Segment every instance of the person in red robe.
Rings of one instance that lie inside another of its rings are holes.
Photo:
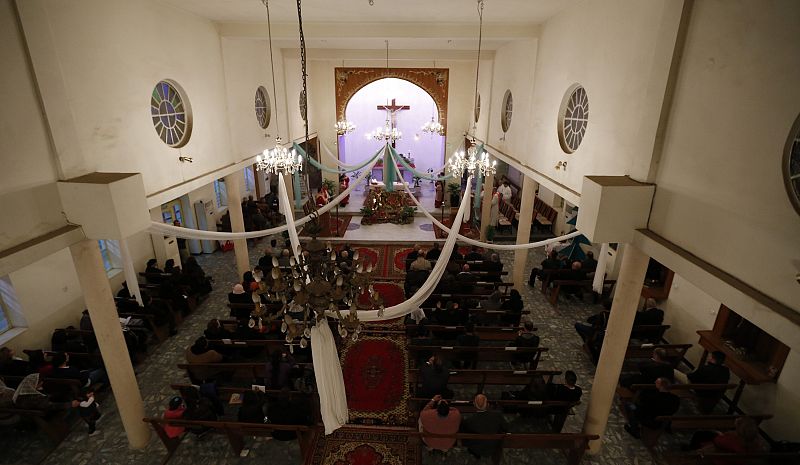
[[[349,187],[350,179],[346,174],[341,174],[339,177],[340,186],[339,187],[341,193]],[[341,202],[341,206],[346,206],[349,202],[350,195],[348,195],[343,198]]]
[[[323,184],[318,193],[315,199],[316,205],[317,207],[321,207],[325,205],[329,202],[329,193],[326,186]]]

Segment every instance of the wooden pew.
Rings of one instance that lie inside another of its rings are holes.
[[[658,440],[664,431],[676,432],[677,431],[697,431],[704,430],[727,431],[735,429],[735,422],[737,418],[743,417],[743,415],[674,415],[670,416],[662,416],[655,418],[664,426],[660,429],[656,430],[644,427],[642,429],[642,441],[647,448],[652,450],[656,445]],[[746,415],[758,424],[765,420],[772,418],[772,415]]]
[[[75,399],[83,387],[83,386],[78,380],[74,379],[50,378],[41,376],[40,380],[43,384],[42,390],[45,394],[57,396],[62,396],[66,393],[69,393]],[[0,376],[10,386],[18,386],[20,382],[24,379],[24,376],[4,376]]]
[[[314,392],[307,392],[295,390],[280,390],[266,389],[262,391],[255,391],[269,397],[278,397],[287,396],[290,398],[298,398],[303,399],[310,403],[310,410],[314,417],[314,422],[321,422],[321,416],[318,393]],[[252,387],[223,387],[217,387],[220,400],[228,404],[231,396],[233,393],[241,394],[247,391],[253,391]],[[169,386],[175,390],[195,387],[197,385],[174,383]]]
[[[196,368],[206,369],[223,373],[229,373],[233,379],[247,380],[248,384],[252,384],[252,380],[259,378],[264,378],[266,375],[266,362],[255,363],[255,362],[226,362],[221,363],[182,363],[177,365],[177,368],[189,371]],[[305,368],[313,366],[309,363],[298,363],[297,365]]]
[[[174,454],[183,438],[186,434],[173,438],[168,437],[164,429],[165,425],[189,427],[197,427],[210,428],[212,432],[225,434],[235,456],[239,456],[244,447],[244,437],[262,437],[269,436],[276,431],[291,431],[297,433],[297,439],[304,462],[311,450],[314,429],[308,426],[246,423],[223,421],[208,421],[168,419],[147,417],[142,420],[151,424],[167,450],[167,454],[161,463],[166,464]]]
[[[538,347],[534,348],[528,347],[472,347],[450,346],[421,346],[409,345],[408,348],[412,354],[423,351],[434,354],[444,359],[450,359],[457,358],[460,354],[471,353],[476,353],[478,361],[498,361],[513,362],[517,361],[516,354],[524,354],[527,360],[528,368],[534,371],[537,367],[542,353],[548,351],[548,348]]]
[[[28,419],[37,426],[38,430],[46,434],[49,439],[56,445],[63,441],[70,432],[70,425],[67,421],[69,409],[56,412],[45,412],[37,410],[30,410],[14,408],[0,408],[0,413],[17,415],[20,418]]]
[[[493,408],[504,411],[511,409],[518,412],[522,411],[537,416],[542,416],[553,417],[548,419],[548,423],[553,433],[560,433],[566,420],[569,410],[580,404],[580,401],[573,402],[557,401],[534,401],[512,400],[494,400],[489,402]],[[449,400],[450,405],[457,408],[463,414],[475,413],[478,411],[472,400]],[[414,397],[409,399],[409,411],[413,413],[413,420],[416,421],[422,408],[431,400],[427,398],[422,398]]]
[[[800,452],[772,453],[724,453],[697,451],[691,451],[693,452],[669,453],[664,454],[664,458],[669,465],[724,465],[728,464],[733,465],[762,465],[766,463],[773,465],[795,465],[800,463]]]
[[[634,362],[643,359],[650,359],[654,350],[659,348],[664,349],[667,353],[667,360],[675,369],[683,359],[686,353],[692,346],[692,344],[651,344],[647,343],[638,345],[629,345],[626,351],[625,358],[626,362]]]
[[[693,400],[702,413],[710,413],[727,390],[737,387],[737,384],[672,384],[670,387],[670,392],[681,398],[688,398]],[[636,391],[646,389],[656,389],[655,384],[633,384],[629,389],[622,386],[617,386],[617,392],[621,401],[630,400],[634,397]],[[718,392],[719,396],[697,396],[696,391],[713,392]]]
[[[463,370],[449,370],[449,374],[448,385],[458,384],[461,385],[476,385],[476,394],[483,392],[485,386],[494,385],[509,385],[524,386],[529,384],[536,377],[543,377],[546,384],[551,384],[554,376],[561,374],[561,371],[553,370],[471,370],[467,369]],[[420,369],[413,368],[408,370],[408,379],[412,388],[412,392],[416,391],[416,387],[421,381]]]
[[[493,341],[510,342],[515,340],[519,332],[520,328],[516,326],[475,326],[474,331],[480,337],[481,341]],[[448,334],[463,334],[466,330],[464,326],[454,326],[434,325],[432,324],[423,326],[434,335],[443,333]],[[407,333],[413,333],[419,325],[409,324],[406,328]],[[538,328],[533,328],[533,331],[537,331]]]
[[[465,440],[488,440],[501,441],[500,446],[492,460],[493,464],[497,465],[501,463],[504,449],[557,449],[565,452],[568,465],[578,465],[588,447],[589,441],[599,439],[599,435],[590,435],[578,433],[562,433],[556,434],[524,433],[478,434],[457,433],[450,435],[435,434],[427,432],[417,433],[420,437],[443,438],[456,438],[459,442]]]

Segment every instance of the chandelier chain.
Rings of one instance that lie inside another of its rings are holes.
[[[269,0],[262,0],[263,4],[265,5],[267,17],[268,40],[269,46],[270,64],[271,68],[272,88],[273,92],[272,95],[275,100],[275,117],[276,131],[277,135],[276,139],[280,141],[279,113],[276,90],[273,53],[271,31],[271,25],[269,5]]]
[[[478,0],[479,29],[479,37],[477,55],[476,77],[475,80],[474,106],[473,110],[477,113],[478,99],[478,86],[480,66],[480,61],[482,42],[482,24],[484,5],[484,0]]]
[[[304,115],[302,115],[304,119],[304,140],[303,147],[307,157],[311,156],[308,149],[309,136],[308,121],[308,105],[307,82],[307,65],[306,46],[303,28],[302,11],[302,0],[297,0],[297,7],[299,32],[301,67],[302,89],[302,95]],[[318,215],[316,203],[312,198],[310,183],[306,183],[306,188],[309,202],[312,206],[314,213]]]

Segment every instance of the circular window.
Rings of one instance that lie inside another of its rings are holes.
[[[800,117],[799,115],[793,126],[788,139],[785,150],[783,168],[786,188],[791,201],[798,213],[800,213]]]
[[[477,97],[474,112],[474,122],[478,122],[480,116],[481,108],[481,98],[480,94],[477,94]]]
[[[507,90],[504,95],[502,108],[501,121],[501,126],[504,133],[507,132],[510,126],[513,112],[513,98],[510,90]]]
[[[304,91],[301,91],[299,97],[299,107],[302,119],[307,122],[307,101],[306,96]]]
[[[574,84],[567,92],[562,103],[558,120],[558,135],[560,144],[563,150],[567,153],[573,153],[580,145],[584,137],[588,124],[589,109],[588,102],[588,98],[585,89],[578,84]]]
[[[176,82],[169,80],[163,80],[158,83],[153,90],[151,97],[151,116],[154,127],[160,139],[169,146],[177,148],[186,145],[190,137],[192,128],[192,118],[190,105],[183,91]]]
[[[268,127],[271,117],[271,112],[270,101],[266,90],[263,86],[259,86],[255,93],[255,112],[259,126],[264,129]]]

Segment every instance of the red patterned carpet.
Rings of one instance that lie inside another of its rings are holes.
[[[307,465],[419,465],[419,457],[418,442],[410,441],[408,436],[390,431],[370,429],[369,430],[346,428],[341,428],[329,436],[319,435],[314,445],[313,451]]]
[[[464,236],[468,237],[472,239],[479,239],[480,235],[480,230],[471,228],[471,223],[467,223],[462,223],[460,230],[460,234]],[[446,239],[448,235],[446,232],[435,225],[433,225],[435,236],[438,239]],[[441,222],[450,229],[452,222],[452,218],[446,218]]]
[[[407,345],[404,333],[384,336],[363,336],[354,342],[350,338],[346,340],[340,356],[346,388],[350,419],[352,423],[404,426],[408,423],[409,414],[407,402],[409,397],[409,391],[407,374],[409,366]]]
[[[402,303],[405,299],[403,288],[399,285],[395,283],[384,283],[380,282],[378,283],[374,283],[374,288],[382,298],[384,303],[384,307],[390,307]],[[369,301],[366,293],[359,296],[359,304],[364,305],[368,305]]]
[[[329,227],[328,229],[324,228],[321,232],[318,233],[318,237],[343,237],[345,234],[352,219],[352,215],[341,214],[338,218],[334,215],[331,215]],[[305,226],[298,235],[305,236],[310,236],[311,234],[307,230],[307,226]],[[337,221],[338,223],[338,230],[337,227]]]

